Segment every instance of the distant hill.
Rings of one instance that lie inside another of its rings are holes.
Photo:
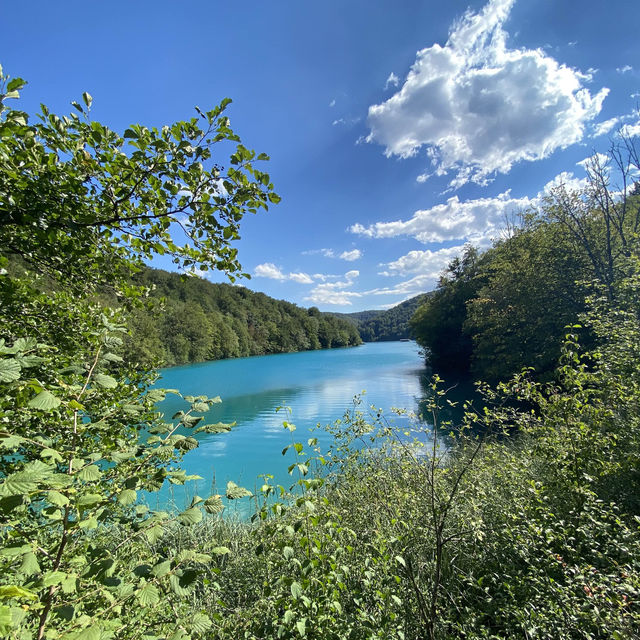
[[[127,358],[131,361],[145,363],[157,359],[170,365],[228,358],[328,348],[355,345],[361,342],[357,329],[353,323],[330,314],[321,312],[316,308],[305,309],[286,301],[278,300],[243,287],[222,283],[212,283],[197,277],[184,277],[179,274],[147,267],[133,279],[136,284],[151,288],[150,297],[162,305],[155,310],[139,309],[133,311],[130,320],[131,338],[126,342]]]
[[[339,317],[350,321],[356,326],[363,341],[368,342],[400,340],[410,338],[410,332],[409,321],[418,307],[430,294],[426,293],[413,297],[387,310],[370,310],[345,314],[334,314]]]

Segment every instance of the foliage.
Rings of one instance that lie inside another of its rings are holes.
[[[446,394],[437,378],[433,385],[431,426],[394,428],[381,410],[356,408],[332,429],[337,439],[334,449],[322,455],[295,441],[284,453],[295,456],[289,470],[296,479],[291,488],[273,487],[266,478],[256,525],[220,573],[213,638],[369,638],[631,638],[640,624],[640,541],[637,462],[640,451],[640,380],[637,353],[640,342],[640,326],[637,315],[639,276],[626,280],[615,306],[605,296],[594,298],[584,323],[608,338],[603,348],[582,355],[573,333],[566,336],[557,384],[542,385],[521,374],[495,390],[484,387],[486,406],[479,411],[469,406],[455,436],[449,434],[452,424],[439,421]]]
[[[4,107],[4,100],[16,97],[23,81],[3,78],[0,114],[0,239],[0,501],[0,635],[13,638],[188,638],[203,635],[213,624],[205,610],[194,611],[189,602],[204,570],[228,551],[220,544],[202,553],[163,546],[166,530],[191,526],[223,509],[222,496],[195,497],[189,507],[177,513],[150,510],[144,503],[145,493],[156,491],[166,482],[181,484],[191,479],[177,464],[183,453],[198,446],[197,432],[226,432],[231,425],[202,423],[202,416],[218,398],[185,397],[185,409],[168,420],[154,409],[166,392],[150,388],[156,377],[127,365],[122,358],[123,315],[95,303],[95,284],[111,283],[119,293],[134,294],[126,278],[138,259],[168,250],[183,267],[193,263],[234,272],[240,269],[231,244],[243,214],[276,199],[267,177],[250,166],[253,154],[239,145],[230,160],[233,168],[224,175],[217,166],[205,171],[202,163],[210,160],[212,145],[223,140],[236,140],[220,108],[200,115],[208,123],[202,132],[194,120],[157,131],[135,126],[121,136],[88,119],[89,95],[84,96],[86,108],[76,105],[83,117],[58,118],[43,108],[43,123],[31,126],[25,113]],[[17,254],[48,277],[46,281],[9,274],[7,255]],[[173,243],[170,225],[184,213],[191,245],[182,248]],[[238,488],[228,500],[247,495]]]
[[[551,375],[560,352],[565,325],[575,323],[579,313],[584,311],[587,291],[584,283],[598,282],[611,300],[615,297],[618,282],[633,273],[628,270],[629,259],[633,252],[640,223],[640,199],[634,182],[639,164],[635,140],[623,137],[610,150],[608,157],[596,154],[586,163],[587,181],[583,190],[573,190],[565,184],[555,185],[544,198],[540,207],[522,214],[518,225],[510,227],[508,237],[496,241],[492,247],[480,255],[467,249],[463,257],[455,260],[444,273],[434,294],[418,309],[411,322],[417,341],[427,349],[429,362],[438,372],[471,373],[476,380],[504,381],[525,367],[532,367],[542,377]]]
[[[158,129],[133,125],[120,134],[90,118],[91,95],[83,93],[83,104],[71,103],[77,112],[61,117],[51,113],[43,104],[38,123],[32,123],[25,112],[7,107],[6,100],[18,97],[24,81],[3,76],[0,68],[0,207],[0,247],[3,255],[16,254],[69,285],[76,281],[85,289],[93,277],[100,284],[144,258],[157,254],[170,254],[176,266],[217,269],[233,274],[241,271],[233,241],[239,238],[239,224],[244,214],[253,213],[279,200],[267,174],[253,167],[254,161],[269,160],[265,154],[257,155],[243,146],[223,113],[231,100],[225,99],[218,107],[206,112],[197,109],[198,117]],[[216,162],[213,154],[217,147],[227,148],[235,144],[226,169]],[[182,231],[184,245],[175,240]]]
[[[410,338],[410,332],[409,321],[419,305],[425,302],[427,294],[422,294],[404,301],[387,310],[375,312],[362,312],[351,314],[343,314],[348,318],[352,318],[356,321],[361,338],[366,342],[401,340]]]
[[[196,277],[182,277],[178,274],[146,268],[135,275],[134,284],[150,289],[148,300],[157,303],[151,310],[144,307],[135,310],[130,321],[131,337],[125,340],[125,356],[132,362],[148,363],[156,358],[169,365],[208,360],[357,345],[361,343],[356,328],[350,323],[331,314],[318,312],[315,308],[307,310],[285,301],[276,300],[264,294],[224,283],[215,284]],[[161,303],[162,313],[157,311]]]
[[[434,369],[444,372],[468,373],[473,348],[472,339],[465,325],[467,314],[467,302],[476,296],[484,280],[480,264],[487,257],[481,257],[477,249],[468,246],[462,257],[453,260],[441,277],[437,289],[417,310],[411,319],[410,325],[418,343],[427,349],[429,362]]]

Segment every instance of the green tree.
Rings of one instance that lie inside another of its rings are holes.
[[[219,398],[185,397],[185,410],[168,419],[154,409],[166,392],[150,388],[156,376],[125,363],[122,358],[123,314],[96,304],[95,285],[111,284],[120,294],[133,295],[128,276],[143,258],[169,252],[178,266],[222,269],[232,276],[240,270],[233,242],[243,215],[278,200],[266,175],[251,166],[256,155],[241,145],[222,114],[227,102],[195,119],[156,130],[134,125],[121,135],[89,119],[90,96],[84,95],[84,107],[74,103],[77,113],[61,118],[42,108],[41,123],[31,124],[26,114],[5,105],[25,83],[0,76],[0,515],[0,633],[3,637],[49,639],[169,637],[185,640],[205,633],[213,624],[207,614],[188,605],[200,574],[229,550],[215,545],[207,555],[162,544],[168,526],[189,526],[223,508],[221,496],[197,497],[180,513],[151,510],[138,501],[141,491],[157,491],[165,481],[180,484],[190,479],[177,465],[183,453],[198,446],[197,432],[223,433],[229,425],[204,425],[203,416]],[[212,160],[213,148],[224,141],[237,143],[226,172]],[[6,267],[15,255],[48,278],[10,275]],[[250,493],[230,484],[227,498],[234,499]],[[188,242],[182,246],[173,239],[179,227]]]
[[[436,291],[417,309],[410,322],[411,329],[418,343],[427,349],[429,362],[434,369],[444,372],[468,373],[473,347],[472,338],[465,326],[467,315],[467,304],[477,293],[483,282],[481,264],[486,258],[481,256],[476,248],[470,246],[465,249],[463,256],[452,261],[440,278]]]

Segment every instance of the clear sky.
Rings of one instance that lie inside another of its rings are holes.
[[[388,307],[434,287],[439,272],[467,241],[485,247],[500,234],[506,215],[534,205],[553,180],[580,180],[584,174],[580,161],[596,151],[605,152],[619,129],[640,133],[640,3],[636,0],[497,0],[464,2],[424,0],[250,0],[224,3],[218,0],[77,2],[36,0],[32,2],[3,2],[0,9],[0,62],[7,74],[28,80],[20,106],[33,113],[41,101],[61,115],[87,90],[93,97],[93,117],[120,131],[133,122],[156,126],[193,116],[193,105],[208,109],[227,96],[234,100],[227,113],[246,146],[271,155],[268,169],[283,203],[243,220],[239,254],[244,269],[254,276],[243,285],[306,306],[345,312]]]

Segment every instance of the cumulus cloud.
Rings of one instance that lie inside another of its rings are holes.
[[[313,284],[313,279],[307,274],[302,272],[285,274],[281,269],[272,263],[263,263],[256,266],[254,270],[254,276],[261,277],[282,281],[289,280],[304,284]]]
[[[357,223],[348,228],[353,233],[371,238],[391,238],[401,236],[413,237],[424,244],[452,242],[468,243],[481,247],[488,247],[492,240],[500,236],[507,223],[516,215],[540,204],[543,197],[553,188],[563,185],[569,189],[579,191],[586,187],[586,178],[575,177],[572,172],[562,172],[546,184],[542,190],[532,197],[526,196],[518,198],[512,197],[510,190],[493,197],[462,201],[456,196],[451,197],[444,203],[438,204],[428,209],[417,210],[410,219],[375,223],[367,226]],[[430,259],[430,252],[415,252],[413,259]],[[576,164],[584,167],[589,158]],[[408,265],[410,259],[405,257]]]
[[[354,285],[359,275],[359,270],[351,270],[344,274],[343,279],[333,282],[326,282],[318,285],[313,289],[305,299],[315,304],[336,305],[352,305],[351,299],[354,298],[362,297],[363,293],[348,290]]]
[[[339,258],[346,261],[353,261],[357,260],[362,257],[362,251],[358,249],[354,249],[350,251],[345,251],[340,254]]]
[[[386,90],[390,87],[396,87],[399,85],[400,81],[399,77],[394,74],[396,73],[391,72],[387,79],[385,83],[384,88]]]
[[[412,274],[420,274],[435,280],[446,266],[450,263],[452,259],[461,254],[464,250],[464,245],[457,245],[452,247],[444,248],[432,251],[428,250],[422,251],[414,250],[394,261],[383,264],[387,269],[378,273],[384,276],[402,276]]]
[[[431,151],[432,171],[437,175],[452,174],[451,187],[458,187],[470,180],[483,185],[497,172],[506,173],[516,162],[542,160],[556,150],[580,141],[585,134],[585,126],[597,116],[608,91],[605,87],[593,96],[582,84],[591,77],[559,63],[540,49],[511,49],[507,47],[507,34],[503,28],[515,0],[492,0],[477,14],[467,12],[453,27],[445,46],[435,44],[420,51],[400,90],[383,103],[370,106],[368,116],[369,134],[365,140],[383,145],[387,156],[414,157],[423,147]]]
[[[622,67],[620,67],[616,68],[616,71],[621,74],[624,74],[633,71],[633,67],[627,64]]]
[[[449,198],[446,202],[427,209],[417,211],[407,220],[399,220],[388,222],[377,222],[368,226],[357,223],[348,228],[351,232],[373,238],[388,238],[400,236],[410,236],[425,244],[446,242],[460,240],[478,245],[485,246],[497,235],[504,226],[505,219],[513,213],[529,208],[534,203],[529,197],[513,198],[507,190],[496,197],[462,201],[456,196]]]

